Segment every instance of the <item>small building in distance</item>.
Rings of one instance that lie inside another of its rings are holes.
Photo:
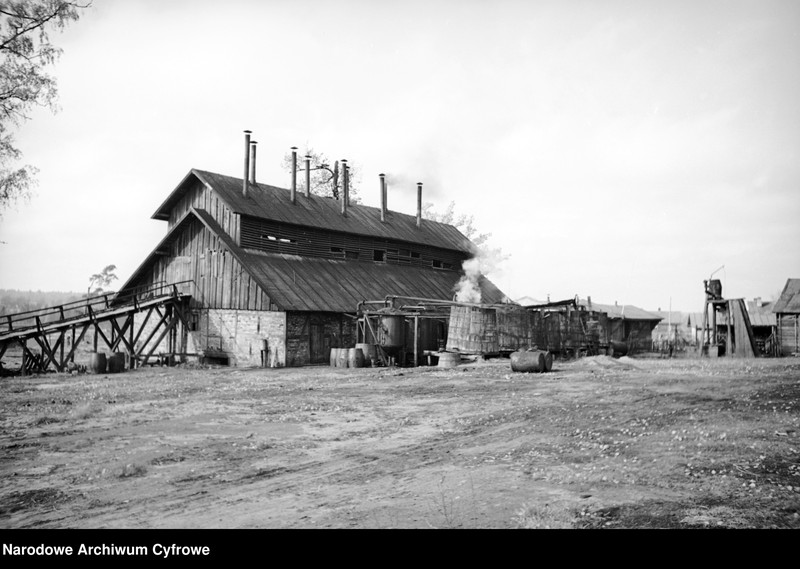
[[[775,315],[778,351],[778,355],[785,356],[800,356],[800,278],[789,278],[779,298],[771,309]]]
[[[662,321],[662,317],[630,304],[620,304],[616,302],[612,305],[593,302],[590,297],[584,300],[580,300],[579,304],[589,310],[602,312],[606,313],[608,322],[608,339],[612,342],[621,342],[626,344],[630,352],[650,351],[652,347],[652,333],[658,323]]]

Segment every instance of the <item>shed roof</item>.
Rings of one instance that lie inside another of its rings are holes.
[[[317,195],[307,199],[303,193],[297,192],[295,203],[291,202],[291,190],[260,183],[250,185],[247,198],[242,195],[242,179],[196,169],[192,169],[155,212],[151,218],[164,220],[169,219],[170,210],[189,189],[195,180],[199,180],[218,194],[233,212],[274,221],[355,234],[429,245],[469,253],[475,253],[475,246],[455,226],[430,220],[423,220],[421,226],[417,227],[416,216],[388,210],[385,223],[380,221],[380,208],[353,204],[348,205],[346,218],[341,212],[341,201]]]
[[[663,320],[661,316],[646,311],[633,305],[618,304],[610,305],[597,303],[592,300],[591,305],[592,310],[606,312],[609,319],[615,319],[642,320],[657,321]],[[582,299],[578,301],[581,306],[588,307],[588,302]]]
[[[773,307],[773,312],[777,314],[780,313],[789,313],[796,314],[800,313],[800,279],[796,278],[789,278],[778,300]]]

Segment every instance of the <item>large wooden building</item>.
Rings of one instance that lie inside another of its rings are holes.
[[[180,283],[181,291],[190,296],[185,327],[176,332],[180,354],[195,354],[234,365],[290,366],[328,362],[331,347],[352,347],[356,340],[355,314],[359,302],[394,295],[452,300],[455,286],[462,275],[462,262],[474,255],[475,247],[455,226],[421,219],[421,194],[416,216],[387,210],[385,186],[381,188],[381,208],[348,203],[346,192],[340,200],[254,182],[254,173],[248,180],[192,169],[151,216],[167,222],[167,234],[120,289],[120,295],[161,283]],[[485,277],[479,278],[483,303],[501,303],[505,295]]]

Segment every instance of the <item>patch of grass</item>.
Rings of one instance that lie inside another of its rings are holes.
[[[31,426],[39,426],[51,424],[61,422],[62,419],[50,416],[40,416],[36,418],[31,422]]]
[[[549,504],[540,505],[531,505],[524,503],[511,520],[515,527],[519,529],[570,529],[575,527],[575,520],[576,516],[574,512],[556,508],[551,508]]]
[[[103,405],[94,401],[90,401],[76,406],[72,412],[72,418],[76,420],[84,420],[92,417],[100,413],[103,409]]]
[[[129,478],[143,476],[147,473],[147,469],[145,466],[138,464],[126,464],[122,469],[121,473],[119,474],[119,478]]]
[[[69,496],[60,490],[53,488],[42,488],[42,489],[14,492],[4,496],[0,502],[0,515],[7,515],[19,511],[24,511],[39,507],[45,506],[52,508],[70,500]]]

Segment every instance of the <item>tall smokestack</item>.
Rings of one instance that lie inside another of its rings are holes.
[[[294,204],[296,203],[296,190],[297,168],[297,147],[291,147],[292,153],[292,167],[291,190],[291,203]]]
[[[310,170],[311,172],[310,166],[311,156],[306,154],[305,159],[305,182],[306,188],[305,190],[306,198],[310,198],[311,194],[310,189]]]
[[[378,175],[380,179],[381,205],[380,218],[381,222],[385,222],[386,214],[386,187],[385,174],[382,173]]]
[[[417,227],[421,227],[422,217],[422,183],[418,181],[417,186],[417,217],[416,221]]]
[[[248,130],[245,130],[245,154],[244,161],[243,190],[243,197],[247,197],[248,193],[248,180],[250,165],[249,166],[250,146],[250,136],[252,131]]]
[[[349,200],[348,173],[347,160],[342,158],[343,183],[342,208],[342,213],[345,217],[347,214],[347,208]]]
[[[256,185],[256,149],[257,141],[250,141],[250,174],[249,179],[251,184]]]

